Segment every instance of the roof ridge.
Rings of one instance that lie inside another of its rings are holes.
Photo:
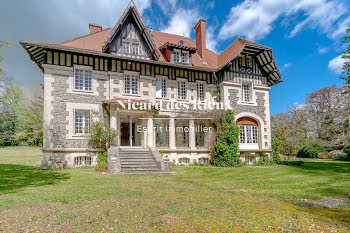
[[[170,35],[173,35],[185,38],[190,40],[195,43],[197,42],[188,37],[175,34],[166,32],[164,32],[156,30],[152,30],[152,31],[149,32],[157,32]],[[217,53],[206,47],[207,50],[212,53],[216,55],[218,55]]]
[[[76,37],[66,41],[61,42],[58,44],[62,44],[74,41],[75,40],[76,40],[92,35],[99,33],[100,33],[109,29],[111,29],[111,27],[110,27],[103,29],[103,30],[92,33],[87,34],[82,36]]]

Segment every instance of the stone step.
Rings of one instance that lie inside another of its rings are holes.
[[[154,160],[154,158],[150,156],[121,156],[120,159],[150,159]]]
[[[121,172],[126,173],[137,173],[142,174],[156,172],[161,172],[161,170],[159,169],[140,169],[142,168],[136,169],[123,169],[122,167]]]
[[[122,165],[122,169],[137,168],[143,168],[141,169],[148,168],[153,168],[151,169],[155,168],[154,169],[158,168],[157,164],[156,163],[154,164],[146,164],[148,165],[144,164],[126,164]]]
[[[154,160],[152,161],[137,161],[131,160],[133,161],[127,160],[128,161],[122,160],[124,161],[120,161],[121,166],[122,165],[135,164],[146,164],[144,165],[153,164],[157,164]]]

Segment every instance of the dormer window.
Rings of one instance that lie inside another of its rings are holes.
[[[176,50],[174,50],[174,63],[179,63],[180,61],[180,51]]]
[[[181,40],[179,43],[179,45],[183,46],[184,45],[184,41]]]
[[[182,51],[182,63],[189,63],[189,52],[187,51]]]
[[[173,55],[174,59],[173,58],[174,63],[183,63],[188,64],[189,62],[189,51],[185,51],[175,50],[174,48],[174,54],[173,52],[174,56]]]

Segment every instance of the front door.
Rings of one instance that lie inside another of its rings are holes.
[[[142,128],[142,120],[137,117],[127,116],[120,118],[120,145],[124,147],[141,147],[142,145],[142,139],[143,133],[140,129],[140,125]]]

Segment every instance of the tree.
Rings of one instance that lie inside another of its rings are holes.
[[[10,42],[10,38],[6,41],[0,41],[0,53],[1,55],[2,48],[4,47],[11,48]],[[4,59],[0,56],[0,64],[3,60]],[[1,72],[3,71],[1,67],[0,68],[0,72]]]
[[[346,93],[350,93],[350,35],[350,29],[347,29],[347,34],[349,34],[349,35],[345,36],[344,37],[344,43],[347,44],[347,49],[345,50],[343,55],[342,58],[345,59],[345,62],[343,66],[343,74],[346,76],[341,77],[344,81],[345,79],[345,85],[347,88]]]
[[[0,107],[1,105],[0,114],[0,146],[11,146],[19,144],[16,139],[15,135],[17,131],[17,114],[16,109],[20,102],[23,98],[23,94],[22,89],[16,86],[10,85],[8,84],[4,86],[2,95],[0,98]]]
[[[238,155],[238,138],[240,130],[239,126],[235,122],[234,118],[234,114],[231,110],[227,110],[219,122],[217,126],[215,149],[212,160],[212,162],[215,166],[224,167],[240,166],[243,164]]]
[[[15,109],[17,113],[17,126],[16,139],[21,142],[31,146],[42,146],[43,140],[43,85],[33,84],[29,88],[29,93],[23,96],[21,103],[17,105]]]
[[[112,141],[116,138],[117,134],[117,131],[111,128],[110,127],[104,119],[104,117],[95,113],[94,112],[90,118],[90,122],[89,135],[90,133],[89,145],[95,148],[104,149],[102,150],[107,151],[109,147],[110,148]]]

